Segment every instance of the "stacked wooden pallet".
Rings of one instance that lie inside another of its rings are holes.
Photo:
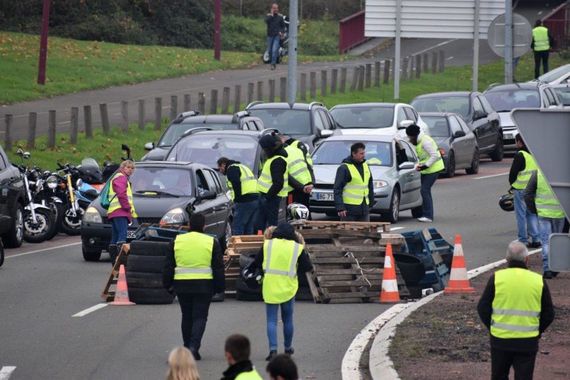
[[[240,236],[234,236],[230,238],[224,257],[226,284],[226,295],[234,295],[236,290],[235,284],[240,275],[240,255],[249,255],[257,253],[261,248],[263,244],[264,238],[262,235],[242,235]]]

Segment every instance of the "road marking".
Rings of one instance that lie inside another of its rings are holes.
[[[437,44],[424,49],[420,51],[413,54],[411,55],[417,55],[422,54],[429,51],[434,49],[448,44],[452,42],[457,41],[457,39],[451,39]]]
[[[82,243],[80,242],[76,242],[74,243],[66,244],[58,246],[47,248],[26,252],[4,257],[7,259],[24,256],[37,253],[42,252],[59,249],[61,248],[65,248],[73,246],[79,245]]]
[[[96,305],[95,305],[77,313],[71,316],[74,317],[84,317],[84,316],[108,306],[108,304],[106,303],[100,303]]]
[[[507,172],[503,172],[505,173],[502,173],[490,175],[478,177],[473,178],[477,180],[484,179],[485,179],[497,177],[506,175],[510,174]]]
[[[0,370],[0,380],[8,380],[13,372],[16,370],[16,366],[3,366]]]

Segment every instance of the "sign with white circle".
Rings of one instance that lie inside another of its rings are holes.
[[[532,39],[532,27],[528,20],[520,14],[514,13],[512,22],[513,26],[513,58],[520,57],[530,50],[530,46]],[[505,41],[505,15],[501,14],[492,21],[488,29],[488,43],[492,51],[500,57],[504,57]]]

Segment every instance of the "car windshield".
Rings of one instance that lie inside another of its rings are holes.
[[[509,112],[515,108],[540,108],[540,99],[538,89],[513,89],[511,90],[493,90],[485,93],[484,95],[494,109],[498,112]]]
[[[157,193],[162,195],[183,196],[191,196],[193,187],[190,171],[186,169],[155,167],[145,167],[137,166],[130,178],[133,194]]]
[[[567,64],[552,70],[540,76],[539,76],[538,80],[542,82],[549,83],[570,72],[570,64]]]
[[[560,87],[558,88],[554,88],[554,89],[563,105],[566,106],[570,106],[570,87]]]
[[[394,111],[394,106],[359,106],[357,107],[343,107],[331,109],[331,114],[339,126],[339,127],[344,129],[357,128],[384,128],[391,127],[393,123]]]
[[[429,134],[433,137],[449,137],[450,135],[447,119],[445,116],[422,116],[422,120],[428,125]]]
[[[458,114],[465,118],[470,114],[470,101],[468,95],[451,95],[449,96],[436,96],[422,97],[414,100],[411,104],[416,110],[418,112],[449,112]]]
[[[358,141],[324,141],[315,151],[312,157],[315,165],[334,164],[340,164],[346,157],[350,156],[350,146]],[[366,148],[366,160],[369,165],[390,167],[392,164],[391,144],[387,142],[365,142]]]
[[[186,137],[173,146],[167,157],[167,161],[185,161],[199,163],[213,168],[217,168],[217,160],[221,157],[227,157],[233,160],[239,161],[250,168],[254,168],[257,155],[258,147],[257,139],[250,136],[242,136],[235,134],[222,136],[210,135],[201,135],[197,134]]]
[[[170,125],[161,138],[158,143],[158,147],[169,147],[173,145],[186,131],[196,128],[209,128],[213,130],[219,130],[238,129],[238,123],[231,124],[225,123],[210,123],[206,124],[202,123],[182,123],[180,124],[174,124]]]
[[[249,114],[260,118],[263,122],[265,128],[273,128],[279,130],[280,132],[292,135],[311,135],[310,111],[306,110],[276,109],[251,109]]]

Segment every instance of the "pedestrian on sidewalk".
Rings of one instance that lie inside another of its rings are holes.
[[[262,378],[255,368],[250,360],[250,354],[251,348],[249,339],[246,336],[238,334],[234,334],[227,338],[225,344],[225,356],[229,366],[227,370],[223,374],[222,380],[262,380]]]
[[[337,169],[333,191],[335,207],[338,215],[342,221],[359,221],[370,222],[370,209],[374,204],[374,199],[373,178],[369,167],[365,159],[365,146],[362,142],[358,142],[351,145],[349,157],[345,158]]]
[[[287,161],[289,174],[288,179],[289,191],[292,196],[293,203],[299,203],[304,205],[309,208],[310,195],[313,189],[314,179],[313,162],[309,152],[305,144],[287,135],[281,134],[280,138],[285,150],[288,154]]]
[[[190,232],[178,235],[172,244],[166,257],[163,275],[163,286],[171,292],[176,292],[182,313],[182,334],[184,346],[189,349],[196,360],[202,360],[199,351],[206,326],[212,294],[224,292],[225,288],[223,253],[217,239],[207,234],[203,233],[205,224],[205,217],[201,214],[191,214],[189,225]]]
[[[170,352],[168,360],[169,369],[167,373],[166,380],[200,380],[200,376],[198,372],[196,364],[191,352],[186,347],[177,347]]]
[[[432,223],[434,218],[433,201],[431,191],[432,187],[436,181],[441,171],[445,170],[443,159],[436,143],[431,136],[424,132],[422,132],[417,124],[412,124],[405,129],[410,142],[415,146],[417,155],[420,163],[416,166],[416,170],[421,172],[421,188],[422,202],[421,211],[422,215],[418,217],[418,221],[428,223]],[[418,216],[420,208],[414,213]]]
[[[283,15],[279,13],[279,7],[277,3],[273,3],[271,6],[270,13],[267,14],[265,18],[265,22],[267,26],[267,50],[270,56],[271,70],[276,68],[281,40],[284,34],[285,28],[285,23]]]
[[[506,256],[508,268],[497,271],[490,278],[482,295],[477,307],[480,318],[490,332],[492,380],[505,380],[509,378],[510,366],[514,369],[515,379],[532,379],[540,336],[554,320],[554,310],[548,286],[540,275],[527,269],[528,259],[528,251],[526,246],[520,242],[514,241],[509,244]]]
[[[542,61],[543,73],[547,73],[549,70],[548,62],[549,56],[549,52],[554,42],[552,37],[547,28],[543,24],[541,20],[536,20],[535,25],[532,31],[532,37],[531,48],[533,49],[535,62],[535,80],[540,76],[540,66]]]
[[[270,376],[270,380],[297,380],[299,379],[297,366],[293,360],[289,355],[284,354],[280,354],[273,358],[268,364],[266,369]]]
[[[523,139],[520,133],[515,136],[516,145],[519,150],[514,156],[509,175],[509,182],[513,190],[515,215],[517,224],[518,234],[518,241],[526,245],[530,248],[540,248],[540,239],[538,231],[538,216],[527,207],[524,198],[524,193],[532,174],[536,172],[537,166],[533,156],[529,152]]]

